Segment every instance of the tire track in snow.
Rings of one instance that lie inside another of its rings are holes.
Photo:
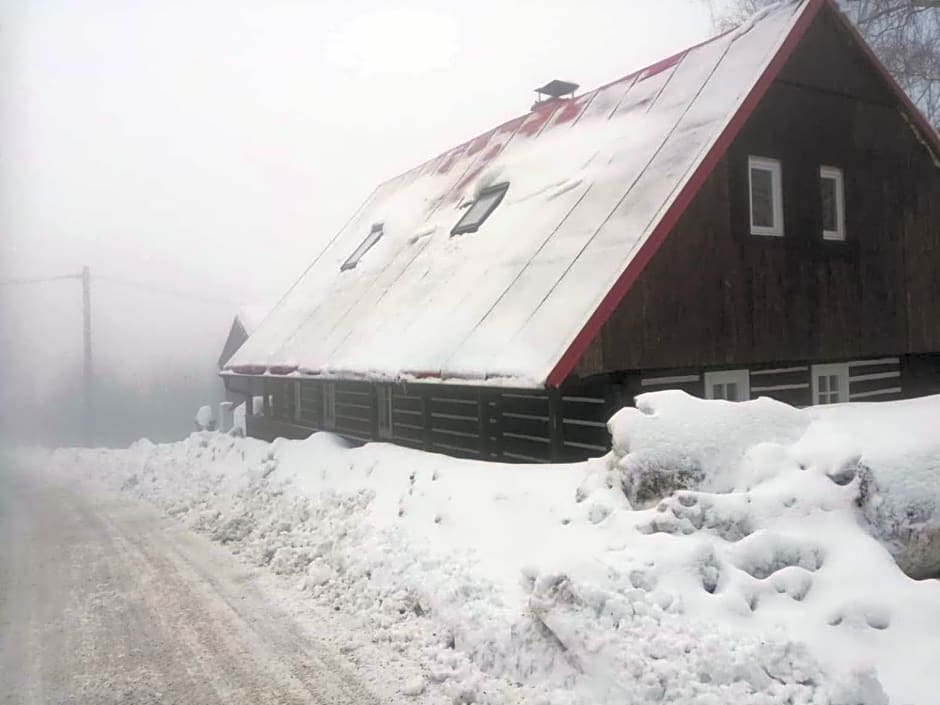
[[[206,539],[175,527],[149,507],[93,496],[38,481],[0,467],[0,702],[12,705],[55,702],[74,704],[146,703],[288,705],[308,703],[363,705],[377,701],[305,628],[254,586],[251,573]]]

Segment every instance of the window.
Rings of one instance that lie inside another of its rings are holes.
[[[323,407],[323,412],[322,416],[324,428],[331,429],[335,427],[336,418],[335,409],[335,386],[333,382],[328,382],[323,385],[322,405]]]
[[[749,161],[750,232],[755,235],[784,236],[781,173],[781,163],[777,160],[750,156]]]
[[[481,191],[476,200],[472,202],[458,222],[451,231],[451,235],[476,232],[500,203],[508,190],[509,183],[504,183],[489,187]]]
[[[380,240],[383,235],[383,223],[373,224],[369,234],[343,264],[340,271],[345,271],[356,267],[360,259]]]
[[[827,404],[847,402],[849,397],[848,365],[844,364],[829,364],[812,366],[812,387],[814,404]]]
[[[732,401],[746,401],[750,399],[749,372],[745,370],[731,370],[712,372],[706,372],[704,376],[705,390],[706,399],[720,399]]]
[[[392,398],[391,389],[386,386],[380,386],[376,388],[377,398],[377,410],[378,434],[380,438],[390,438],[393,436],[392,427]]]
[[[262,412],[263,416],[270,418],[274,418],[274,385],[273,380],[264,380],[262,384],[263,400]]]
[[[822,224],[823,236],[824,240],[845,241],[845,210],[843,173],[841,169],[829,166],[820,166],[820,181],[822,212]]]

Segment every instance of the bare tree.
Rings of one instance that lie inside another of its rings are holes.
[[[840,0],[839,4],[910,98],[923,112],[931,124],[940,128],[940,0]],[[722,29],[739,24],[750,15],[776,0],[705,0],[710,8],[716,27]]]

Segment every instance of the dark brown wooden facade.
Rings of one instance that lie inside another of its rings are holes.
[[[851,35],[828,7],[823,9],[678,222],[597,335],[561,389],[514,390],[425,383],[388,385],[356,381],[264,379],[265,416],[249,418],[249,432],[260,437],[301,437],[322,428],[361,442],[376,439],[461,457],[524,462],[573,461],[604,453],[610,444],[605,423],[612,413],[641,393],[673,388],[708,397],[707,377],[721,371],[739,371],[747,381],[749,398],[768,396],[800,407],[815,403],[814,376],[819,365],[840,366],[845,383],[841,401],[892,400],[940,392],[940,157]],[[747,160],[753,156],[779,160],[782,167],[783,237],[751,235]],[[820,166],[835,166],[844,173],[845,241],[823,239]],[[387,393],[391,398],[391,423],[380,429],[379,406]],[[324,418],[324,390],[332,384],[333,418]]]
[[[807,360],[772,363],[748,363],[724,366],[672,368],[629,373],[622,378],[623,396],[632,398],[639,394],[670,389],[680,389],[695,396],[707,396],[706,385],[707,375],[728,370],[743,370],[747,372],[749,383],[749,398],[769,397],[797,407],[813,406],[812,377],[814,366],[821,363]],[[846,401],[892,401],[930,394],[940,394],[940,354],[914,356],[871,358],[828,361],[822,364],[839,363],[847,368]]]
[[[316,430],[330,430],[356,442],[375,440],[461,457],[510,462],[566,462],[604,454],[611,443],[605,424],[613,413],[632,400],[621,397],[622,388],[602,378],[570,388],[550,390],[519,390],[432,384],[387,384],[358,381],[297,380],[286,378],[263,380],[264,415],[248,418],[248,434],[272,441],[275,437],[304,438]],[[381,424],[379,409],[383,395],[390,395],[391,423]]]
[[[612,315],[578,368],[582,376],[611,371],[858,359],[940,352],[940,165],[901,113],[897,98],[886,87],[856,45],[826,10],[822,13],[688,209]],[[784,237],[750,235],[747,176],[749,155],[777,158],[782,163]],[[832,164],[845,170],[846,242],[827,241],[822,238],[819,166]]]

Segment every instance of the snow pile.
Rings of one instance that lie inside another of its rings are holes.
[[[820,410],[804,441],[805,453],[822,453],[838,441],[848,464],[854,463],[857,454],[859,464],[871,473],[863,477],[862,499],[864,512],[879,538],[889,547],[902,569],[914,578],[940,577],[940,406],[934,397],[897,404],[847,404]]]
[[[940,576],[940,407],[936,396],[897,403],[855,403],[799,410],[766,397],[744,403],[700,400],[678,391],[638,396],[636,408],[624,408],[609,423],[613,439],[612,467],[616,467],[623,490],[635,507],[646,506],[683,488],[722,493],[747,490],[779,472],[780,464],[765,456],[787,446],[787,460],[821,473],[840,485],[849,484],[874,534],[888,547],[904,571],[916,578]]]
[[[612,461],[623,472],[624,490],[635,506],[647,505],[680,489],[694,488],[717,492],[730,492],[734,487],[737,473],[748,450],[757,442],[789,443],[797,440],[807,428],[808,420],[804,412],[768,398],[763,398],[742,404],[737,403],[705,402],[678,391],[642,395],[637,398],[636,408],[623,408],[609,422],[613,445]]]
[[[214,433],[195,434],[182,443],[157,446],[143,441],[126,451],[61,450],[39,460],[74,476],[75,470],[158,505],[251,561],[288,577],[320,604],[352,616],[356,625],[342,646],[353,659],[366,643],[382,645],[410,676],[391,685],[400,695],[432,702],[582,704],[618,703],[880,705],[933,703],[940,681],[933,667],[940,625],[940,582],[911,580],[900,571],[880,540],[891,546],[938,520],[924,491],[937,492],[938,439],[930,437],[931,420],[940,417],[940,398],[891,404],[855,405],[801,411],[767,400],[745,403],[707,402],[670,392],[640,396],[638,409],[624,409],[610,422],[616,446],[607,458],[569,466],[511,466],[459,460],[378,444],[352,449],[329,434],[271,444]],[[915,498],[921,514],[898,513]]]

